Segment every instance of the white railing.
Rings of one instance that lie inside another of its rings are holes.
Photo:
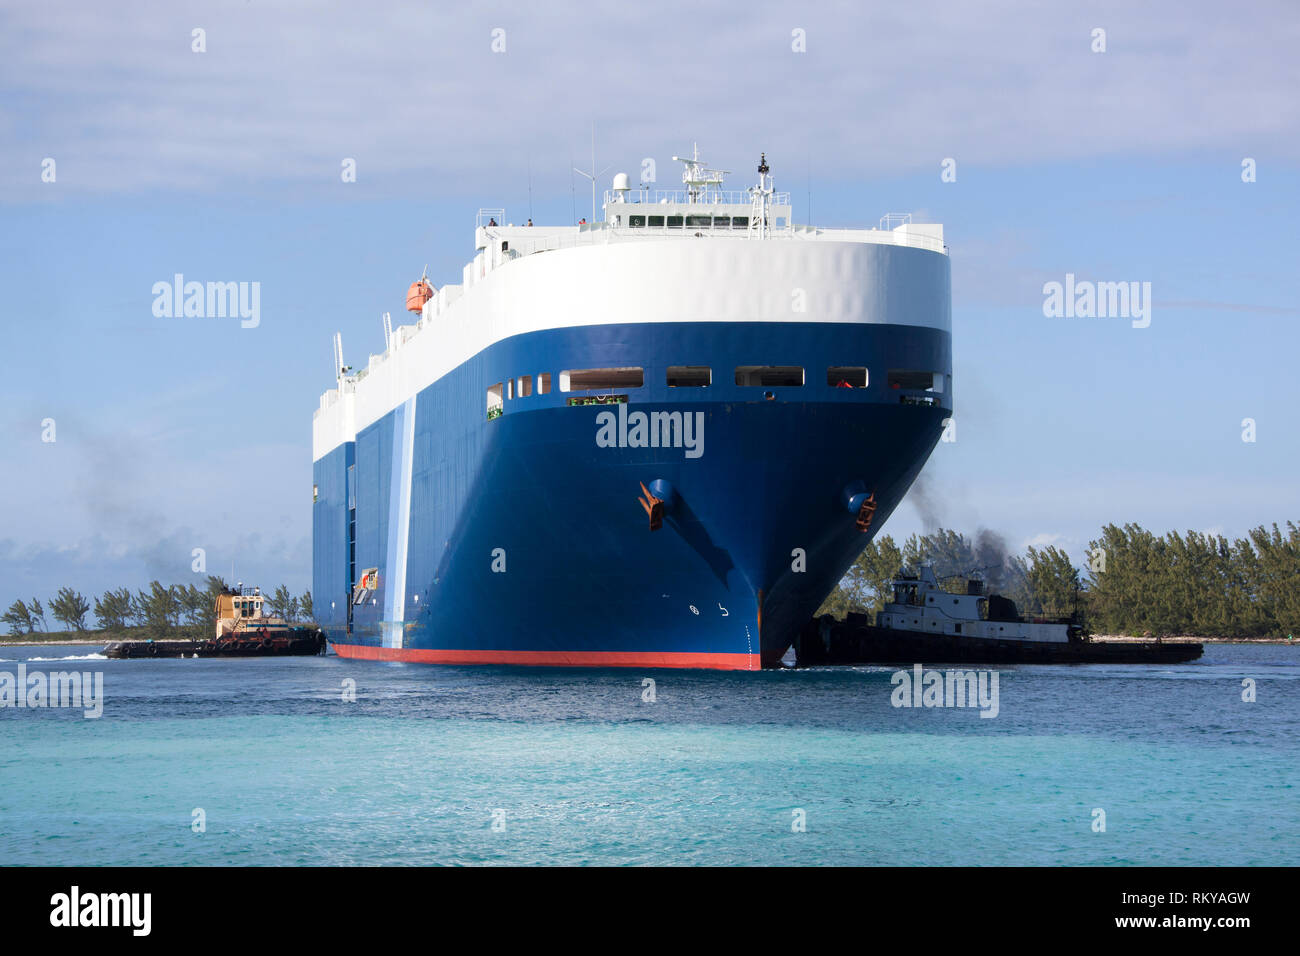
[[[752,197],[748,190],[738,190],[700,189],[693,203],[689,191],[685,189],[667,190],[642,187],[629,189],[625,195],[622,191],[605,190],[604,201],[606,205],[642,205],[675,204],[711,205],[719,204],[742,205],[752,205]],[[790,192],[778,192],[773,195],[771,203],[777,205],[790,205]]]
[[[503,257],[499,254],[488,261],[485,273],[516,259],[535,253],[614,242],[670,238],[721,238],[744,240],[751,236],[748,227],[724,226],[613,226],[605,223],[582,227],[576,232],[546,235],[528,239],[514,238],[510,249]],[[941,239],[908,230],[888,230],[814,227],[788,224],[780,227],[769,227],[768,235],[773,238],[791,238],[809,241],[841,241],[913,247],[947,254],[947,246]]]
[[[863,242],[873,244],[896,245],[924,249],[948,255],[948,247],[942,239],[909,230],[896,230],[837,228],[826,228],[803,226],[793,226],[793,238],[829,241],[840,241]]]
[[[476,229],[485,227],[490,225],[497,226],[505,225],[505,208],[479,208],[476,218]]]

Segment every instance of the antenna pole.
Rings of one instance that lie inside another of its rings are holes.
[[[591,183],[592,195],[592,214],[591,223],[596,222],[596,184],[598,177],[608,171],[608,166],[598,172],[596,171],[595,156],[595,125],[593,121],[592,128],[592,134],[591,173],[574,167],[572,171],[589,179]],[[576,219],[576,204],[574,214]]]

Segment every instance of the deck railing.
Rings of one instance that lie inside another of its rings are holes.
[[[542,235],[535,238],[520,239],[517,234],[511,241],[511,248],[491,263],[490,268],[497,268],[509,261],[534,253],[614,242],[669,238],[723,238],[746,241],[751,235],[749,227],[743,226],[620,226],[599,223],[580,227],[576,233]],[[779,227],[769,226],[768,235],[773,238],[791,238],[809,241],[842,241],[904,246],[945,253],[948,246],[939,238],[909,230],[897,231],[827,228],[788,224]]]
[[[707,206],[719,204],[740,205],[752,205],[753,199],[748,190],[701,189],[693,202],[688,189],[660,189],[644,186],[630,189],[626,193],[610,190],[604,191],[604,202],[608,205],[634,205],[689,204],[696,206]],[[769,200],[770,205],[790,205],[790,192],[775,192]]]

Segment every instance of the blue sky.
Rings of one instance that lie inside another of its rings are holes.
[[[8,359],[0,395],[7,462],[0,526],[0,605],[70,585],[85,592],[191,578],[191,549],[205,548],[208,571],[302,591],[310,581],[310,416],[330,378],[330,335],[340,329],[352,365],[380,348],[382,311],[403,317],[404,290],[426,264],[435,284],[459,280],[479,206],[505,206],[514,222],[530,215],[540,223],[589,214],[590,190],[568,170],[588,162],[593,121],[600,165],[634,176],[651,156],[666,187],[693,141],[742,188],[763,149],[800,222],[868,226],[890,211],[944,223],[952,255],[957,442],[939,445],[924,475],[925,513],[907,501],[885,529],[898,538],[936,521],[961,530],[995,529],[1013,546],[1055,542],[1077,556],[1106,521],[1239,535],[1256,524],[1298,519],[1300,305],[1296,235],[1300,212],[1299,7],[1287,3],[1203,4],[907,4],[860,10],[856,4],[656,4],[651,21],[636,5],[421,5],[78,3],[55,15],[38,3],[0,8],[0,300]],[[237,319],[154,317],[152,286],[180,271],[189,279],[261,283],[261,325],[244,330]],[[1045,318],[1042,287],[1071,273],[1090,280],[1151,282],[1151,327],[1116,318]],[[341,182],[341,161],[357,160],[357,183]],[[957,182],[940,182],[940,163],[955,158]],[[1256,160],[1257,182],[1241,182],[1243,158]],[[1242,418],[1256,419],[1257,441],[1242,442]],[[1107,52],[1091,52],[1095,27],[1106,29]],[[206,53],[191,51],[193,29],[205,29]],[[55,159],[56,181],[41,182],[43,159]],[[56,442],[41,442],[45,418],[56,420]],[[806,53],[792,51],[792,30],[804,30]],[[496,28],[505,30],[505,52],[491,52]]]

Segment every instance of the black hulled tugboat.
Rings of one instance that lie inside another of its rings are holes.
[[[1149,641],[1113,643],[1092,641],[1078,624],[1068,619],[1026,619],[1020,616],[1014,602],[997,594],[986,594],[982,580],[968,580],[965,594],[943,591],[931,567],[922,567],[917,576],[903,575],[893,581],[893,599],[878,613],[874,626],[863,614],[849,614],[843,622],[826,615],[811,622],[800,634],[795,643],[798,666],[836,664],[965,663],[989,664],[1066,663],[1176,663],[1199,659],[1203,650],[1201,643]]]

